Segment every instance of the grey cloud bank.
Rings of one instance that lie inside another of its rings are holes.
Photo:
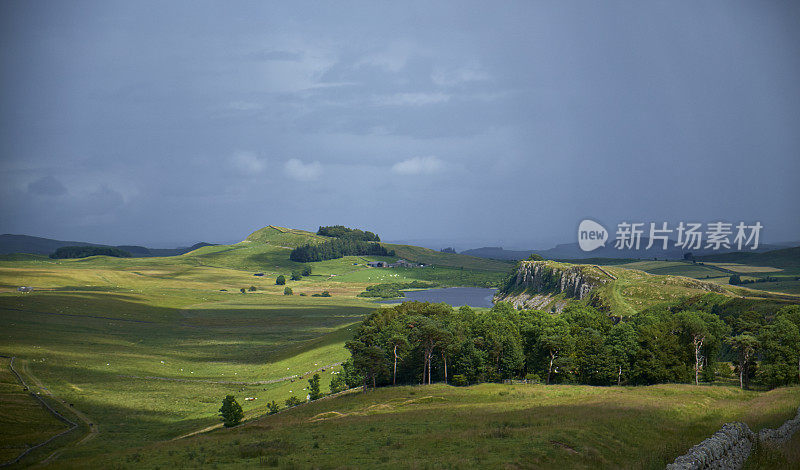
[[[385,239],[437,239],[535,249],[573,240],[578,221],[589,217],[611,227],[619,221],[762,221],[765,241],[800,240],[800,219],[796,215],[800,194],[800,6],[794,2],[680,2],[633,4],[629,2],[517,2],[494,8],[483,2],[287,4],[252,2],[6,2],[0,4],[0,231],[104,243],[177,243],[237,240],[267,223],[309,229],[339,223],[374,230]]]

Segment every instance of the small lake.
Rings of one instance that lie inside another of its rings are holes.
[[[453,287],[451,288],[439,288],[410,291],[404,291],[405,295],[404,298],[386,300],[378,301],[381,303],[400,303],[406,301],[411,301],[430,302],[435,303],[444,302],[455,307],[466,305],[473,307],[493,307],[492,299],[497,290],[493,288],[459,287]]]

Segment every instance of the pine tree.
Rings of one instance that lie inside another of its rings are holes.
[[[219,410],[220,415],[224,423],[224,427],[232,427],[238,425],[244,417],[243,411],[240,405],[236,401],[234,395],[227,395],[223,401],[222,407]]]

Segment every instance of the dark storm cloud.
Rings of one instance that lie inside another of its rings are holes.
[[[34,195],[59,196],[67,193],[66,187],[56,178],[50,175],[27,184],[27,192]]]
[[[310,228],[342,222],[378,231],[384,239],[435,238],[535,247],[572,240],[577,221],[588,216],[612,225],[622,219],[763,221],[766,238],[776,241],[800,238],[800,220],[792,216],[799,200],[800,56],[800,6],[792,2],[546,3],[518,2],[496,9],[484,3],[445,2],[394,5],[367,3],[333,4],[101,2],[8,2],[0,3],[0,183],[0,231],[118,243],[159,243],[234,240],[267,223]],[[20,211],[30,198],[58,200],[64,204]]]

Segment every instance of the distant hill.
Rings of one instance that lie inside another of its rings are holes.
[[[760,253],[748,252],[734,252],[730,253],[709,255],[698,257],[699,261],[709,262],[746,264],[756,266],[768,266],[782,268],[800,267],[800,246],[775,250]]]
[[[116,248],[128,252],[134,257],[152,257],[175,256],[183,254],[205,246],[214,246],[203,241],[189,247],[182,247],[167,249],[158,249],[135,245],[125,245],[115,246],[75,241],[65,241],[25,235],[3,234],[0,238],[0,254],[26,253],[30,254],[49,255],[58,249],[67,246],[83,246]]]
[[[417,263],[429,265],[500,272],[506,272],[510,267],[509,263],[455,253],[446,253],[417,246],[387,243],[380,242],[386,249],[395,251],[396,257]],[[264,244],[274,247],[285,248],[294,248],[308,244],[316,244],[331,240],[331,238],[307,231],[270,225],[251,233],[241,244],[231,245],[236,252],[245,246],[250,245],[250,249],[255,249],[253,245]],[[254,252],[249,256],[264,256]],[[227,253],[233,256],[233,251]]]
[[[0,236],[0,254],[23,253],[47,255],[51,254],[58,248],[66,246],[107,246],[105,245],[74,241],[65,241],[24,235],[4,234]]]
[[[590,252],[582,251],[577,243],[560,244],[551,249],[543,250],[506,250],[501,247],[486,247],[468,250],[461,252],[463,254],[491,259],[508,260],[520,260],[525,259],[532,253],[538,254],[547,259],[571,260],[594,258],[658,259],[682,259],[686,252],[692,252],[695,256],[716,255],[723,253],[731,253],[732,249],[721,252],[704,249],[698,250],[683,250],[674,247],[675,241],[670,241],[666,250],[662,250],[660,241],[654,243],[650,249],[645,249],[649,242],[648,237],[641,237],[640,250],[628,249],[618,249],[614,247],[614,240],[609,241],[606,245]],[[782,245],[761,244],[755,253],[759,253],[787,248]]]
[[[479,248],[466,250],[461,252],[461,254],[466,255],[490,259],[507,260],[519,260],[528,258],[531,254],[535,252],[534,250],[527,250],[521,251],[511,250],[507,250],[501,247],[483,247]]]

